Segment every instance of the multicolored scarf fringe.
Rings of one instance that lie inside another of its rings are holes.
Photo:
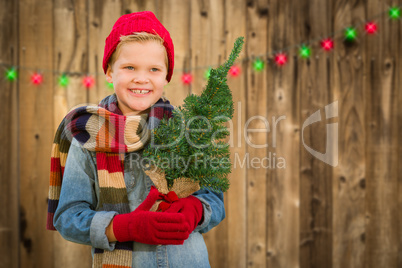
[[[121,214],[130,212],[124,177],[124,154],[128,152],[137,151],[145,147],[151,136],[151,130],[156,127],[164,116],[171,118],[173,109],[168,100],[162,98],[156,104],[152,106],[149,115],[129,116],[124,116],[117,106],[117,99],[115,93],[102,100],[99,106],[86,106],[77,108],[68,113],[59,126],[56,132],[52,149],[50,179],[48,203],[47,230],[56,230],[53,224],[53,218],[59,202],[65,165],[72,138],[76,139],[84,149],[96,152],[97,170],[100,189],[99,206],[102,211],[116,211]],[[114,251],[106,251],[96,248],[92,267],[107,268],[131,267],[132,263],[133,242],[121,243],[117,242]]]

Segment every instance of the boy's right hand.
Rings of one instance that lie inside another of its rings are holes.
[[[183,244],[190,234],[188,224],[181,213],[169,213],[151,212],[149,211],[159,196],[158,190],[153,186],[147,197],[137,209],[130,213],[116,215],[113,220],[113,232],[118,242],[134,241],[147,244],[159,245],[158,244],[166,245],[170,244],[177,245]]]

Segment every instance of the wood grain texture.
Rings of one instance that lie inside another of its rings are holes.
[[[397,116],[396,114],[398,124],[397,137],[399,137],[397,142],[398,152],[397,160],[398,170],[397,174],[398,180],[397,184],[398,190],[398,210],[401,211],[402,209],[402,165],[400,164],[402,161],[402,141],[401,137],[402,133],[402,109],[397,108]],[[398,108],[402,103],[402,94],[401,90],[402,78],[402,61],[398,60],[402,55],[402,46],[398,45],[396,50],[397,56],[395,60],[396,67],[395,78],[395,86],[397,89],[397,104]],[[396,235],[399,239],[396,246],[398,249],[398,260],[397,267],[402,267],[402,213],[398,213],[398,223],[397,228],[399,229],[395,231]],[[402,41],[402,35],[401,31],[402,27],[402,23],[400,20],[399,24],[394,25],[392,32],[395,31],[396,27],[398,34],[395,34],[396,43],[401,45]]]
[[[247,121],[244,126],[248,131],[244,130],[245,140],[247,142],[245,163],[244,167],[247,171],[247,248],[247,263],[248,267],[266,267],[267,259],[267,218],[270,214],[267,203],[267,169],[261,167],[257,162],[266,157],[267,152],[268,136],[269,127],[266,120],[267,116],[267,100],[268,94],[267,89],[268,67],[258,73],[251,68],[247,68],[247,73],[246,117]],[[265,55],[267,51],[268,30],[267,29],[268,17],[266,12],[268,8],[268,1],[248,1],[246,17],[247,23],[246,27],[247,33],[246,54],[248,58],[254,59],[261,55]]]
[[[92,0],[88,2],[88,52],[89,56],[88,60],[89,68],[89,73],[94,75],[96,83],[94,87],[88,91],[88,102],[90,103],[97,104],[101,100],[108,95],[113,94],[114,90],[112,88],[108,87],[106,79],[102,66],[105,42],[106,38],[109,34],[115,22],[123,14],[123,1],[103,1],[105,0],[97,1]]]
[[[366,67],[367,77],[366,86],[366,122],[365,126],[367,135],[365,158],[367,169],[367,176],[366,209],[366,230],[365,239],[366,243],[365,260],[365,267],[397,267],[400,244],[400,239],[397,235],[400,231],[401,226],[397,215],[401,213],[397,202],[399,194],[398,187],[398,168],[400,161],[398,163],[398,145],[401,141],[398,131],[397,113],[400,105],[397,101],[401,86],[396,84],[396,77],[401,75],[400,65],[396,63],[400,58],[397,42],[386,42],[386,40],[400,40],[400,24],[398,25],[388,18],[387,14],[383,13],[378,19],[382,29],[378,39],[367,41],[366,46],[366,57],[368,61]],[[376,14],[380,11],[385,11],[388,7],[378,2],[372,2],[367,7],[368,16]],[[396,0],[388,4],[398,4]]]
[[[326,149],[326,125],[325,113],[322,121],[308,126],[305,129],[301,128],[301,134],[305,136],[302,142],[301,158],[300,199],[300,216],[301,220],[300,233],[300,267],[332,267],[332,207],[332,170],[330,166],[316,158],[305,150],[306,145],[318,152],[325,153]],[[333,102],[331,81],[332,82],[330,62],[334,59],[334,53],[326,53],[315,44],[313,56],[306,66],[307,77],[303,76],[303,85],[300,102],[301,108],[301,123],[308,119],[310,115],[319,110],[323,110],[326,105]],[[317,42],[322,38],[326,38],[333,33],[333,21],[327,18],[332,18],[332,1],[309,1],[309,18],[305,23],[309,30],[309,36],[305,39]]]
[[[190,42],[191,42],[190,28],[191,22],[191,1],[179,0],[166,1],[160,0],[157,3],[158,17],[162,23],[169,32],[173,41],[175,53],[174,60],[174,70],[172,78],[169,84],[164,87],[164,95],[170,100],[171,104],[176,106],[184,104],[183,103],[184,98],[188,96],[190,92],[190,87],[182,83],[181,76],[183,71],[190,68],[191,56]]]
[[[191,93],[200,94],[206,83],[205,72],[210,67],[216,67],[224,61],[225,42],[224,27],[224,20],[225,22],[223,0],[211,1],[213,0],[199,0],[191,2],[190,40],[191,58],[191,72],[193,76],[193,81],[191,84]],[[184,70],[185,73],[188,70]]]
[[[268,13],[268,36],[277,36],[268,40],[269,55],[271,62],[267,65],[268,73],[268,81],[266,89],[268,93],[267,100],[268,119],[271,127],[268,137],[269,146],[266,155],[271,158],[272,165],[268,169],[268,181],[266,189],[268,198],[267,219],[268,223],[267,236],[267,267],[297,267],[299,262],[299,235],[300,231],[299,208],[300,201],[299,184],[299,173],[294,171],[299,170],[300,161],[299,102],[299,89],[295,81],[288,77],[299,77],[297,58],[292,55],[288,55],[288,62],[285,68],[280,67],[273,61],[273,57],[284,47],[300,42],[300,33],[296,31],[297,20],[293,19],[293,23],[287,23],[289,17],[294,17],[301,3],[292,3],[288,1],[270,1]],[[284,25],[279,29],[277,25]]]
[[[55,99],[57,102],[55,106],[57,115],[55,127],[57,127],[63,116],[73,107],[85,105],[89,102],[89,90],[83,84],[83,79],[85,75],[94,75],[89,72],[88,39],[88,6],[86,1],[73,1],[57,0],[54,4],[54,21],[55,25],[54,36],[54,62],[57,72],[55,78],[55,85],[57,85],[57,79],[63,72],[68,72],[69,82],[67,87],[58,86],[55,91]]]
[[[247,223],[246,204],[247,200],[246,183],[246,169],[240,167],[240,162],[245,158],[246,152],[246,146],[244,138],[243,130],[246,119],[246,101],[247,89],[245,76],[243,74],[248,68],[248,62],[244,60],[246,56],[245,44],[236,64],[241,68],[242,74],[235,78],[228,75],[228,85],[232,92],[235,110],[232,122],[228,126],[232,128],[230,139],[231,151],[232,172],[229,177],[230,181],[230,189],[225,196],[227,222],[228,252],[227,260],[224,267],[243,268],[247,266],[247,228]],[[233,46],[234,41],[237,37],[241,36],[245,37],[245,43],[247,43],[246,22],[246,17],[244,13],[246,9],[246,3],[240,0],[234,1],[225,1],[225,12],[225,58],[227,58]]]
[[[2,111],[0,114],[0,139],[1,143],[0,166],[0,202],[2,205],[0,212],[0,250],[1,254],[0,263],[0,268],[15,268],[19,267],[19,211],[19,202],[18,198],[19,178],[18,174],[19,170],[18,159],[19,155],[18,146],[18,83],[11,83],[5,79],[0,79],[0,98],[2,101]],[[18,2],[12,1],[0,1],[0,17],[3,21],[0,25],[0,61],[2,70],[18,65],[18,27],[19,23],[18,18]]]
[[[340,42],[336,50],[336,58],[332,61],[333,79],[333,98],[339,102],[339,119],[334,121],[339,124],[339,136],[344,137],[338,142],[339,152],[339,165],[333,171],[333,267],[364,267],[363,263],[365,248],[365,216],[366,184],[365,145],[365,133],[364,124],[365,116],[364,101],[365,97],[364,68],[365,63],[361,57],[364,46],[365,38],[370,38],[360,34],[356,43]],[[353,5],[342,1],[336,1],[334,12],[334,32],[341,32],[349,25],[354,25],[365,20],[364,7],[363,3]]]
[[[30,75],[36,70],[53,70],[53,13],[54,7],[52,2],[42,2],[34,0],[19,1],[19,28],[18,32],[19,38],[19,66],[24,66],[19,75],[19,82],[22,86],[19,96],[19,155],[20,177],[20,224],[21,228],[20,239],[20,267],[52,267],[54,254],[52,234],[45,230],[46,222],[48,188],[50,163],[48,162],[53,136],[53,79],[52,75],[47,75],[42,84],[38,86],[33,85],[30,80]]]
[[[85,105],[89,102],[89,91],[82,85],[83,74],[89,74],[88,25],[88,18],[89,14],[87,2],[81,1],[70,1],[58,0],[54,2],[54,44],[55,48],[54,55],[54,65],[57,71],[54,78],[55,83],[54,100],[54,134],[64,116],[74,107]],[[57,232],[51,232],[53,236],[55,257],[53,261],[55,267],[68,267],[85,266],[89,267],[91,263],[90,247],[70,242],[66,240]],[[56,81],[63,72],[68,72],[74,74],[69,76],[69,83],[67,87],[60,86]],[[57,30],[62,28],[63,31]]]

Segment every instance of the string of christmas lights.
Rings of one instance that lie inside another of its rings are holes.
[[[253,70],[257,72],[262,72],[265,68],[265,63],[264,58],[268,61],[273,60],[278,67],[286,65],[288,61],[288,57],[290,48],[285,48],[278,52],[268,53],[264,55],[253,56],[253,58],[245,58],[241,61],[251,61]],[[69,75],[78,75],[83,76],[82,80],[82,84],[85,88],[90,89],[95,85],[95,77],[89,73],[65,72],[61,73],[53,70],[53,73],[58,74],[58,83],[60,87],[67,87],[70,82]],[[6,79],[11,82],[17,81],[18,77],[18,69],[30,69],[23,67],[13,66],[9,64],[0,63],[0,66],[7,68],[4,74]],[[336,33],[334,33],[325,38],[319,40],[319,44],[322,50],[326,52],[330,52],[334,49]],[[358,26],[351,26],[343,29],[343,37],[345,42],[355,42],[358,37]],[[298,48],[298,56],[303,59],[309,59],[312,55],[312,45],[308,45],[308,43],[303,43],[295,46]],[[374,19],[372,19],[364,23],[364,32],[368,35],[374,35],[378,33],[378,25]],[[44,80],[44,70],[40,71],[35,70],[31,75],[30,78],[32,84],[38,86],[42,84]],[[389,19],[395,21],[401,19],[401,8],[398,6],[393,6],[386,11]],[[182,71],[181,80],[184,85],[190,85],[193,81],[193,75],[191,70]],[[229,76],[233,78],[238,77],[242,72],[239,64],[234,64],[229,71]],[[193,69],[207,68],[204,74],[204,78],[208,79],[212,66],[204,67],[201,66]],[[105,82],[108,88],[113,90],[113,84],[111,83]],[[384,14],[384,11],[376,16],[380,16]]]

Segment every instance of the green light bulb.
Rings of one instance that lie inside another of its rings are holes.
[[[390,18],[395,20],[400,18],[401,14],[401,9],[398,7],[391,7],[389,10],[389,16]]]
[[[6,76],[7,80],[11,81],[15,81],[17,79],[17,75],[18,75],[16,70],[13,66],[12,68],[7,70],[6,72]]]
[[[264,62],[260,59],[256,59],[253,63],[253,67],[255,71],[262,71],[264,68]]]
[[[65,87],[69,84],[69,80],[67,76],[64,74],[60,76],[58,80],[59,85],[63,87]]]
[[[211,71],[212,68],[210,67],[205,71],[204,76],[204,78],[208,80],[210,75]]]
[[[303,44],[299,50],[299,53],[300,57],[306,59],[310,57],[311,55],[311,50],[308,46],[304,45]]]
[[[352,27],[349,27],[345,29],[345,39],[348,41],[355,41],[357,37],[357,31],[356,29]]]
[[[106,81],[106,84],[109,89],[113,90],[114,88],[113,83],[110,83]]]

